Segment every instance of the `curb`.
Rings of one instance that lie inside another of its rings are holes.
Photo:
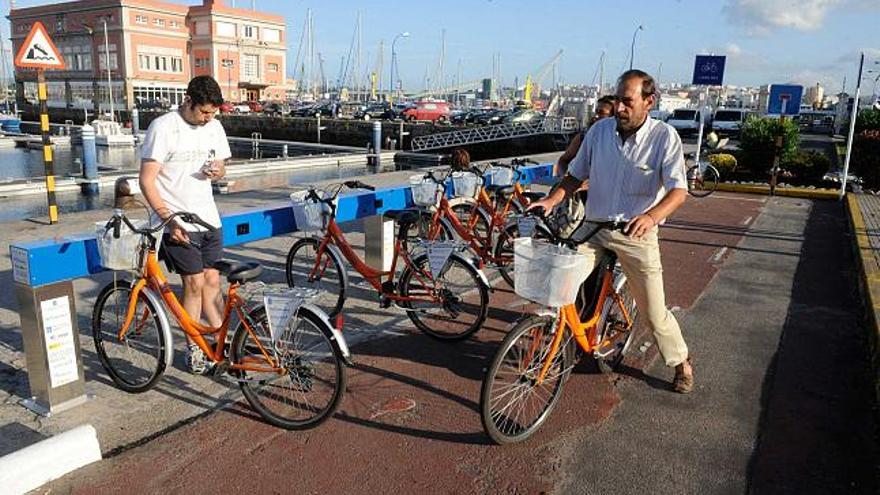
[[[846,194],[846,203],[850,225],[855,241],[853,246],[862,276],[859,279],[859,288],[865,302],[865,319],[869,329],[869,341],[871,360],[874,374],[875,398],[880,404],[880,349],[877,344],[880,340],[880,266],[873,254],[873,249],[870,243],[863,215],[856,196],[852,194]]]
[[[812,199],[839,199],[839,191],[831,189],[812,189],[792,187],[781,188],[777,187],[775,191],[775,196],[781,196]],[[769,195],[769,185],[750,185],[740,184],[718,183],[716,190],[719,191]]]
[[[0,485],[4,494],[24,494],[46,483],[102,458],[95,428],[87,423],[7,455],[0,457]]]

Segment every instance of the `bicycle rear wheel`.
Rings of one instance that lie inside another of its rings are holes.
[[[285,267],[286,281],[289,287],[313,288],[319,290],[320,294],[315,298],[311,302],[325,311],[331,318],[336,316],[341,310],[346,297],[345,269],[330,252],[329,247],[322,253],[320,261],[318,258],[319,240],[310,237],[298,240],[291,248],[287,256]]]
[[[282,428],[294,430],[311,428],[327,420],[338,407],[346,384],[346,377],[342,354],[327,323],[308,307],[300,307],[296,318],[276,342],[272,342],[268,322],[264,308],[260,306],[247,315],[253,336],[241,322],[235,333],[232,344],[232,363],[268,366],[266,359],[253,337],[255,337],[273,360],[280,362],[283,373],[248,371],[235,371],[241,381],[240,387],[249,404],[269,423]]]
[[[436,339],[448,341],[463,340],[479,330],[486,318],[488,311],[488,289],[483,283],[475,268],[458,257],[450,258],[448,264],[437,277],[432,277],[427,254],[420,254],[412,260],[412,266],[407,266],[398,283],[398,294],[404,297],[420,298],[418,301],[403,301],[399,304],[407,310],[407,315],[417,328]],[[428,300],[432,296],[438,296],[440,300],[436,302]]]
[[[574,355],[570,333],[565,337],[542,382],[538,384],[537,379],[548,355],[554,335],[556,319],[552,317],[534,315],[521,320],[504,339],[482,383],[480,402],[481,418],[484,429],[493,441],[500,444],[520,442],[534,434],[547,418],[561,396],[563,385],[574,363]]]
[[[118,335],[124,323],[132,293],[130,282],[125,280],[116,280],[103,288],[97,298],[92,315],[92,332],[97,354],[102,365],[118,388],[131,393],[142,393],[153,387],[165,370],[168,349],[157,312],[151,301],[142,292],[138,296],[133,320],[121,341]]]
[[[713,193],[717,187],[720,176],[716,168],[712,165],[706,164],[704,171],[700,174],[699,166],[695,165],[687,170],[688,192],[695,197],[705,197]]]

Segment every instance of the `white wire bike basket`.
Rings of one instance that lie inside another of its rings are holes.
[[[313,198],[309,198],[309,190],[295,192],[290,195],[290,199],[297,228],[301,231],[308,231],[321,230],[326,227],[327,220],[331,212],[330,206],[322,202],[317,201]],[[326,197],[325,191],[315,190],[316,194],[321,197]]]
[[[514,273],[515,291],[519,296],[544,306],[558,308],[575,302],[580,287],[592,270],[589,256],[565,247],[555,245],[542,240],[531,238],[519,238],[514,240]]]
[[[514,184],[514,176],[515,174],[513,169],[509,167],[491,166],[486,171],[484,175],[487,183],[494,186],[509,186]]]
[[[455,198],[476,198],[481,184],[482,178],[472,172],[454,172],[451,177]]]
[[[96,241],[101,262],[101,266],[110,270],[140,270],[143,262],[143,256],[144,236],[133,231],[123,222],[119,219],[121,223],[119,227],[119,237],[114,237],[114,227],[107,228],[107,222],[95,222]],[[137,228],[150,227],[148,220],[132,221]],[[157,250],[161,237],[161,233],[157,240]]]
[[[262,304],[265,310],[272,343],[277,342],[285,336],[285,332],[296,327],[300,307],[308,300],[318,295],[318,291],[310,288],[289,287],[279,284],[266,284],[262,282],[250,282],[239,289],[239,295],[251,304]]]
[[[418,206],[428,207],[436,205],[439,199],[439,195],[442,191],[442,187],[431,179],[422,175],[411,176],[409,181],[412,194],[413,202]]]

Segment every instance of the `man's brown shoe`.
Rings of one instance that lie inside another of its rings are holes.
[[[688,394],[692,392],[694,385],[693,367],[688,375],[684,371],[684,367],[678,368],[677,366],[673,384],[673,390],[678,393],[683,394]],[[691,359],[689,356],[686,360],[687,364],[691,365]]]

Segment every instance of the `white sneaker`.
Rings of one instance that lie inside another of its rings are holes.
[[[189,371],[194,374],[203,375],[207,373],[208,367],[207,359],[205,353],[194,343],[189,343],[186,352],[186,365]]]

